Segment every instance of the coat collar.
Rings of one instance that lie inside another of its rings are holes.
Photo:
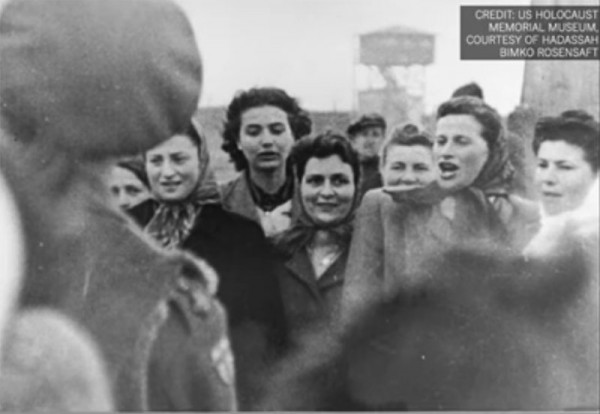
[[[241,173],[238,177],[223,186],[221,190],[222,194],[222,204],[225,209],[243,216],[260,224],[260,218],[250,192],[250,188],[246,173]]]
[[[348,247],[338,257],[318,280],[317,279],[311,262],[305,249],[299,249],[289,260],[285,262],[285,266],[291,273],[295,277],[305,284],[315,296],[321,296],[321,290],[326,289],[332,286],[343,283],[347,260],[348,260]]]

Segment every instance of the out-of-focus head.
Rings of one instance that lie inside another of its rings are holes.
[[[348,127],[347,133],[359,155],[361,161],[365,161],[376,160],[379,154],[380,149],[385,137],[387,125],[385,119],[380,115],[376,113],[371,113],[362,116]]]
[[[139,158],[132,158],[123,159],[119,161],[111,167],[107,173],[106,182],[111,196],[116,207],[125,210],[127,210],[151,198],[148,179],[143,160]]]
[[[314,137],[306,137],[299,141],[294,148],[291,159],[300,185],[300,197],[303,209],[313,223],[322,226],[329,226],[337,224],[347,218],[352,212],[356,202],[358,183],[360,179],[360,167],[358,155],[347,138],[340,134],[329,132]]]
[[[24,243],[19,216],[13,196],[6,183],[2,174],[0,174],[0,230],[0,249],[2,256],[0,264],[0,356],[4,339],[4,333],[6,324],[10,318],[12,308],[16,304],[18,297],[18,292],[23,269],[24,251]]]
[[[493,181],[509,181],[512,176],[512,169],[509,162],[504,128],[500,117],[497,111],[478,98],[467,96],[452,99],[440,105],[437,112],[436,137],[434,144],[434,154],[438,169],[440,186],[451,191],[457,191],[472,185],[485,188]]]
[[[395,128],[384,142],[381,149],[380,162],[380,168],[383,181],[385,186],[400,186],[404,185],[412,187],[416,186],[424,186],[435,180],[436,176],[436,168],[433,160],[432,149],[432,140],[427,133],[419,131],[418,127],[412,124],[407,124],[402,126]]]
[[[588,114],[583,111],[567,111],[556,117],[548,117],[542,118],[536,123],[533,148],[537,157],[536,182],[544,210],[548,215],[555,215],[578,208],[584,201],[594,182],[598,178],[600,135],[598,123]]]
[[[452,94],[451,97],[452,98],[463,96],[470,96],[478,98],[484,101],[484,94],[482,88],[475,82],[471,82],[457,88]]]
[[[222,146],[223,150],[228,153],[238,171],[249,169],[265,172],[276,171],[285,167],[293,142],[311,133],[312,123],[307,112],[301,108],[296,99],[292,98],[283,89],[263,87],[240,92],[234,98],[228,106],[223,135],[224,142]]]
[[[98,159],[139,153],[184,130],[198,102],[201,84],[201,63],[191,26],[180,8],[168,0],[139,0],[121,1],[19,0],[6,3],[0,18],[0,56],[3,66],[0,75],[1,113],[3,125],[16,140],[25,143],[36,143],[55,152],[65,152],[77,158]]]

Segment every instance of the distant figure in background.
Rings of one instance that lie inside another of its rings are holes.
[[[14,194],[22,219],[27,258],[19,304],[26,311],[47,307],[69,317],[88,332],[104,358],[114,407],[95,405],[91,410],[143,411],[147,410],[228,411],[236,409],[235,378],[224,310],[214,297],[219,278],[207,264],[183,252],[165,252],[142,236],[112,203],[103,178],[115,158],[133,155],[150,148],[186,128],[198,103],[202,80],[202,67],[194,35],[187,17],[177,5],[167,0],[125,1],[18,0],[7,3],[0,17],[0,118],[3,132],[0,136],[0,165]],[[67,369],[71,365],[94,373],[93,358],[66,345],[74,335],[37,317],[20,338],[23,342],[12,349],[17,359],[13,373],[36,369],[51,386],[66,380],[71,392],[83,391],[87,383],[80,377],[53,370],[56,366]],[[38,332],[42,343],[56,334],[60,359],[46,358],[39,350],[25,346]],[[17,385],[34,396],[16,408],[30,409],[45,393],[25,382]],[[156,365],[170,367],[157,375]],[[21,394],[15,390],[8,395],[16,398]]]
[[[292,333],[292,340],[297,340],[308,330],[320,328],[327,330],[327,324],[334,323],[339,310],[352,229],[352,223],[358,202],[358,186],[360,175],[359,157],[345,136],[329,132],[322,135],[303,138],[295,145],[291,156],[297,181],[294,211],[298,210],[290,228],[274,240],[281,259],[278,273],[288,327]]]
[[[428,185],[436,179],[436,167],[433,160],[432,149],[433,145],[432,138],[424,132],[420,133],[417,127],[411,123],[395,128],[384,142],[381,149],[380,162],[380,167],[384,188],[401,186],[412,187],[420,187]]]
[[[482,89],[479,84],[475,82],[471,82],[466,84],[459,87],[452,93],[451,98],[463,96],[471,96],[476,97],[484,101],[484,94]]]
[[[600,140],[600,129],[597,121],[590,115],[583,111],[573,111],[564,111],[559,117],[546,117],[539,119],[536,125],[533,146],[537,159],[536,182],[541,198],[542,213],[544,217],[555,216],[578,208],[583,202],[592,187],[593,183],[598,180]]]
[[[148,179],[144,167],[143,160],[136,157],[130,157],[119,161],[110,169],[107,175],[106,180],[111,195],[116,206],[123,210],[127,210],[136,206],[152,197],[150,192]]]
[[[379,170],[379,151],[385,137],[387,125],[385,120],[381,115],[374,113],[363,115],[347,128],[347,133],[357,152],[358,152],[361,164],[362,176],[359,192],[359,199],[361,199],[368,190],[382,187],[382,182]]]
[[[295,141],[311,133],[312,123],[307,112],[300,107],[296,99],[289,96],[283,89],[265,87],[252,89],[238,93],[228,106],[223,137],[223,150],[228,153],[240,175],[221,187],[223,208],[248,218],[260,224],[266,236],[270,237],[288,228],[291,220],[290,211],[294,185],[292,174],[287,165],[287,159]]]

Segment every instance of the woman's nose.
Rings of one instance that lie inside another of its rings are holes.
[[[330,182],[326,182],[321,188],[320,193],[321,196],[328,197],[335,195],[335,192],[333,187]]]
[[[549,167],[540,171],[539,173],[541,176],[541,180],[544,184],[549,185],[553,185],[557,183],[558,179],[557,174],[555,168],[551,167]]]
[[[161,171],[161,175],[169,177],[170,176],[174,175],[176,171],[175,170],[173,167],[172,163],[170,161],[166,161],[162,164],[161,168],[160,173]]]
[[[262,146],[268,147],[273,145],[274,143],[274,136],[268,131],[264,131],[261,135],[260,142]]]

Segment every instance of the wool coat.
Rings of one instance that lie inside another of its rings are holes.
[[[22,216],[27,261],[19,301],[20,308],[48,307],[68,316],[92,337],[104,361],[116,410],[235,410],[235,387],[227,366],[232,364],[225,315],[213,295],[216,277],[208,265],[186,254],[162,252],[134,228],[133,223],[108,204],[108,193],[100,177],[113,156],[130,155],[150,148],[186,128],[197,105],[202,76],[201,65],[191,26],[182,11],[170,1],[126,2],[112,0],[76,2],[61,0],[33,1],[27,0],[6,3],[0,17],[0,58],[4,64],[0,74],[1,164]],[[165,402],[147,398],[149,389],[164,388]],[[188,369],[167,369],[159,377],[149,378],[155,367],[184,366]]]

